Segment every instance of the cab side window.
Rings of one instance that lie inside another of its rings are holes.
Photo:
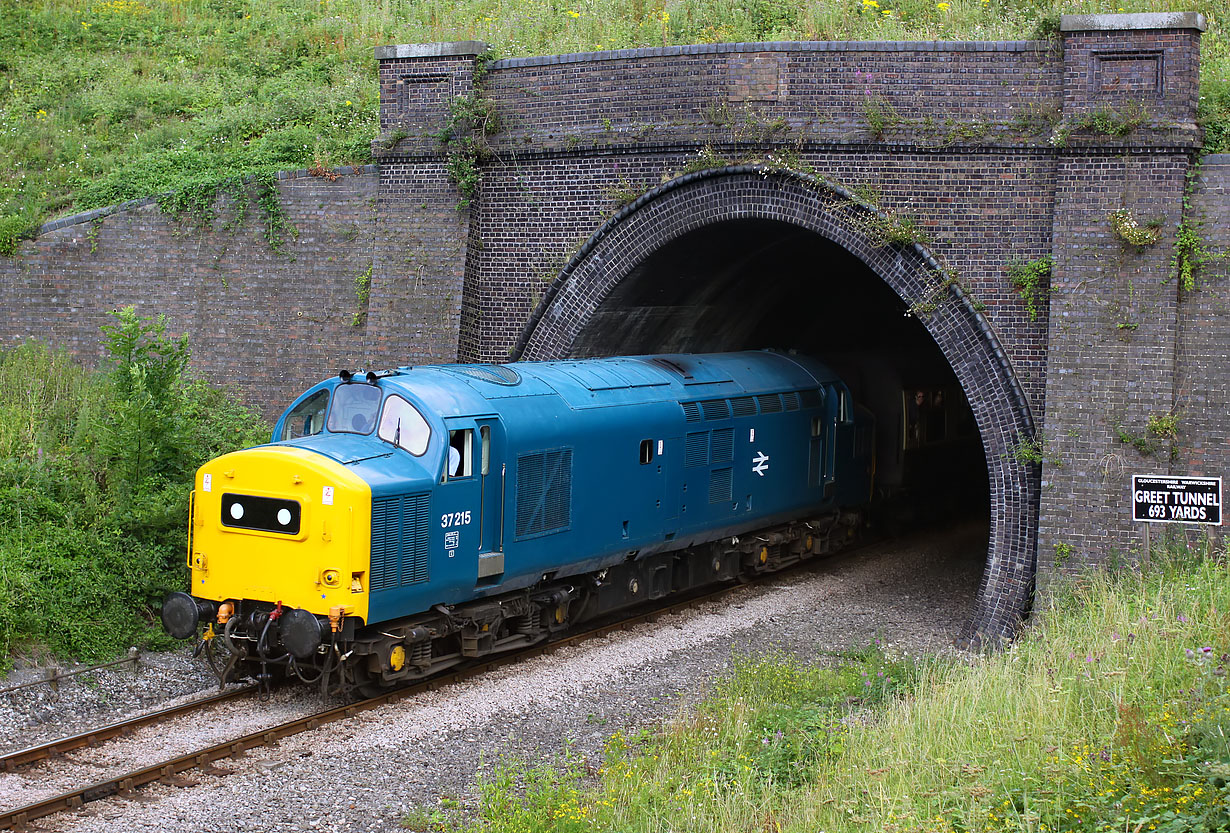
[[[446,469],[446,479],[452,479],[470,477],[473,473],[473,428],[449,431],[449,438],[448,459]]]
[[[325,415],[330,393],[326,390],[321,390],[299,403],[288,415],[283,425],[281,440],[288,440],[320,433],[323,429],[325,424]]]

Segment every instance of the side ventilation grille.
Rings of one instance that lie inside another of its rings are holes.
[[[710,462],[715,463],[721,463],[730,462],[733,457],[733,428],[713,430],[710,449],[711,453]]]
[[[683,402],[682,406],[684,413],[686,422],[698,422],[701,418],[699,407],[696,402]]]
[[[759,395],[757,398],[759,402],[761,414],[778,413],[783,410],[780,394],[769,394],[767,395]]]
[[[726,419],[730,417],[730,410],[727,400],[723,399],[709,400],[700,403],[701,408],[706,420],[715,420]]]
[[[372,504],[372,532],[370,589],[377,591],[428,581],[428,517],[429,495],[419,494],[376,499]]]
[[[710,479],[709,498],[710,503],[718,503],[731,500],[732,494],[732,475],[733,471],[730,467],[712,471]]]
[[[516,512],[516,538],[523,539],[546,535],[569,529],[570,523],[572,449],[558,449],[519,456],[517,461]]]
[[[685,467],[697,467],[706,465],[708,461],[709,446],[708,439],[708,432],[700,432],[696,433],[688,433],[685,437]]]
[[[757,411],[756,405],[754,399],[749,396],[744,397],[736,397],[731,400],[732,410],[735,417],[739,417],[755,415]]]

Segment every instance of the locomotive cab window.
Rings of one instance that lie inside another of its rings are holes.
[[[380,408],[381,390],[373,385],[356,383],[340,385],[336,388],[333,399],[333,405],[330,410],[327,425],[329,431],[336,433],[370,434],[376,425],[376,418]]]
[[[381,416],[378,434],[379,438],[405,450],[416,456],[422,456],[426,451],[431,433],[430,427],[424,418],[411,403],[397,395],[390,395],[386,401]]]
[[[640,442],[640,464],[647,464],[651,462],[653,458],[653,439],[646,439]]]
[[[469,477],[473,472],[473,429],[450,430],[449,435],[448,459],[445,471],[445,480]]]
[[[853,421],[853,416],[850,401],[849,393],[844,389],[839,392],[839,421],[847,423]]]
[[[288,440],[318,434],[325,428],[325,415],[330,393],[326,390],[321,390],[307,398],[294,407],[287,417],[284,423],[281,439]]]

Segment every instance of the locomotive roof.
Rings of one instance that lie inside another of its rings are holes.
[[[748,351],[734,353],[697,355],[674,354],[479,365],[435,365],[399,369],[380,383],[389,389],[403,388],[441,416],[474,415],[497,409],[492,400],[557,394],[574,409],[662,401],[683,401],[744,394],[756,394],[814,387],[839,380],[824,364],[811,358],[770,351]]]

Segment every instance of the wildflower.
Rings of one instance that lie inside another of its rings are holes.
[[[90,28],[91,24],[83,21],[81,25],[86,29]]]
[[[581,16],[580,11],[568,10],[566,12],[569,17],[576,19]]]
[[[948,11],[951,7],[950,3],[944,2],[939,2],[936,7],[939,11],[944,12]]]
[[[864,8],[873,9],[879,8],[879,3],[875,0],[862,0],[862,5]]]
[[[345,103],[346,106],[352,106],[352,101],[348,100],[346,100]]]

